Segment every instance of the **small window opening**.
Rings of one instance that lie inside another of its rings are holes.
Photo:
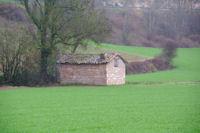
[[[115,59],[114,62],[114,67],[119,67],[119,63],[118,59]]]

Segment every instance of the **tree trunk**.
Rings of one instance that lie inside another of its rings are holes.
[[[73,55],[75,53],[79,45],[78,42],[77,45],[76,43],[73,49],[72,52]]]
[[[47,65],[47,60],[49,55],[48,55],[46,50],[43,48],[42,50],[41,48],[41,53],[40,68],[40,78],[42,83],[47,83],[48,81]]]
[[[48,82],[48,76],[47,69],[48,61],[47,61],[49,54],[49,52],[46,45],[47,41],[46,43],[46,27],[45,27],[41,34],[41,49],[40,53],[41,51],[40,55],[41,53],[40,57],[41,55],[40,60],[40,77],[41,83],[45,83],[44,84]]]

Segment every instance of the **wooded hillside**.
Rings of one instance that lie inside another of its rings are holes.
[[[179,7],[172,9],[165,10],[157,8],[159,3],[155,4],[157,5],[152,6],[147,9],[123,8],[116,8],[108,7],[102,9],[107,13],[107,18],[112,26],[112,35],[101,41],[103,42],[117,44],[139,46],[158,47],[162,47],[165,42],[170,39],[174,41],[175,45],[176,43],[178,47],[200,47],[200,11],[191,7],[198,7],[190,3],[190,6],[187,4],[180,3]],[[16,21],[20,23],[28,23],[30,22],[23,8],[17,4],[13,3],[1,2],[0,5],[0,17],[1,21],[6,20]]]

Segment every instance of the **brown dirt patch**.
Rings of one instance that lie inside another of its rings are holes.
[[[24,89],[30,89],[30,87],[19,87],[5,86],[1,86],[0,88],[0,92],[2,90],[11,90]]]
[[[47,86],[33,87],[19,86],[20,87],[8,86],[0,86],[0,91],[5,90],[14,90],[23,89],[27,89],[42,88],[59,88],[74,87],[99,87],[97,86],[83,85],[62,85],[58,86],[54,85],[56,86]]]

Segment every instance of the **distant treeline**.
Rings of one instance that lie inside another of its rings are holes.
[[[134,8],[128,7],[130,8],[120,7],[104,8],[107,12],[107,18],[111,21],[113,29],[112,36],[105,41],[109,43],[123,44],[128,45],[136,45],[143,46],[158,47],[162,47],[165,42],[170,39],[174,41],[174,44],[177,44],[178,47],[200,47],[200,10],[197,9],[198,1],[194,5],[195,1],[188,1],[190,0],[172,1],[174,9],[168,9],[162,8],[165,6],[159,6],[159,4],[155,2],[155,0],[147,7],[138,8],[141,10],[137,10]],[[156,1],[162,1],[158,0]]]
[[[95,0],[95,6],[108,7],[131,7],[149,8],[153,7],[162,9],[166,9],[181,8],[179,7],[183,8],[198,9],[200,8],[200,1],[198,0]]]

